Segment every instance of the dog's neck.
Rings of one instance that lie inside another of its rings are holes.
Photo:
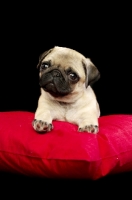
[[[54,101],[58,102],[62,105],[65,105],[74,103],[80,99],[82,97],[83,93],[83,91],[78,94],[79,93],[75,94],[77,93],[71,93],[65,96],[61,97],[53,97],[50,93],[46,92],[42,89],[41,88],[41,93],[42,95],[45,99]]]

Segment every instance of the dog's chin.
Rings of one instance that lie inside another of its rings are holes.
[[[42,89],[50,94],[51,96],[56,97],[62,97],[67,95],[72,91],[69,89],[59,89],[61,88],[57,89],[53,83],[50,83],[42,87]]]

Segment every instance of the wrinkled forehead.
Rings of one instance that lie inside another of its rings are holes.
[[[50,59],[51,58],[53,60],[57,61],[61,61],[62,59],[68,62],[68,61],[71,62],[73,60],[77,62],[78,62],[85,58],[82,54],[74,50],[68,48],[54,47],[56,48],[52,48],[54,49],[46,56],[44,60]]]
[[[86,59],[83,55],[79,53],[74,50],[65,48],[56,48],[58,47],[54,48],[52,52],[47,55],[43,60],[42,62],[46,61],[50,61],[51,63],[51,65],[56,66],[60,66],[64,69],[66,69],[70,67],[74,69],[76,72],[82,76],[84,76],[83,64],[83,60]]]

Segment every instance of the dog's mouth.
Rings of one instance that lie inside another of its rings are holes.
[[[42,87],[44,91],[49,92],[52,96],[57,97],[64,96],[70,93],[71,92],[71,88],[68,80],[66,80],[66,77],[62,76],[61,72],[57,71],[59,70],[56,70],[52,71],[42,75],[41,79],[40,77],[40,81],[39,83],[41,87]]]
[[[71,92],[71,89],[68,84],[61,84],[63,83],[58,84],[58,81],[56,84],[56,81],[51,81],[53,82],[49,82],[43,85],[44,84],[40,85],[42,84],[39,85],[43,88],[43,90],[51,94],[52,96],[57,97],[61,97],[67,95]]]
[[[57,91],[56,87],[55,87],[54,83],[51,82],[51,83],[46,84],[43,88],[44,90],[50,93],[51,92],[52,93],[56,93]]]
[[[71,91],[71,89],[67,88],[69,89],[64,88],[60,88],[56,87],[54,83],[52,82],[50,83],[49,83],[42,87],[44,90],[45,91],[49,93],[53,96],[56,97],[60,97],[61,95],[61,97],[66,95],[70,93]]]

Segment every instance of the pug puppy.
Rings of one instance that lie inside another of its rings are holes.
[[[98,70],[91,61],[90,59],[85,57],[80,53],[74,50],[67,48],[55,46],[55,47],[45,52],[40,56],[39,61],[37,67],[39,70],[39,82],[41,89],[41,93],[40,97],[38,101],[38,105],[37,109],[35,113],[35,118],[32,124],[34,129],[38,132],[47,132],[52,131],[53,127],[52,120],[66,121],[78,125],[78,131],[81,132],[97,133],[99,129],[98,124],[98,118],[100,115],[100,111],[99,106],[94,93],[90,85],[92,84],[100,78],[100,74]]]

